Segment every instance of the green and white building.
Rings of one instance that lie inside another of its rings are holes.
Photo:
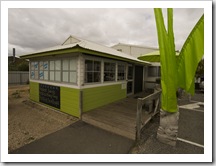
[[[70,36],[62,45],[46,49],[22,56],[20,58],[29,59],[30,67],[30,74],[29,78],[30,82],[30,100],[41,103],[58,110],[80,118],[83,113],[93,109],[110,103],[127,97],[129,95],[138,93],[144,90],[144,82],[145,70],[144,66],[149,65],[149,63],[138,60],[137,58],[114,49],[81,39],[76,37]]]

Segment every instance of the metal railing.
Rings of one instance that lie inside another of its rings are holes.
[[[154,116],[159,112],[160,98],[161,91],[158,91],[146,97],[142,98],[138,98],[137,101],[137,108],[136,125],[136,140],[139,141],[140,139],[140,134],[142,129],[152,118]],[[144,116],[147,116],[143,114],[143,109],[144,105],[146,109],[148,106],[148,112],[150,113],[146,119]]]

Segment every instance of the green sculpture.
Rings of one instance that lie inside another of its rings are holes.
[[[167,31],[166,30],[162,13],[161,9],[158,8],[154,10],[155,15],[157,30],[159,47],[160,51],[159,58],[155,58],[155,56],[145,55],[138,58],[138,59],[146,61],[160,61],[161,67],[161,85],[162,91],[161,102],[160,125],[158,131],[158,137],[161,141],[169,144],[174,145],[177,138],[178,126],[178,117],[179,115],[177,101],[176,92],[178,88],[182,88],[187,92],[194,95],[194,83],[195,75],[198,64],[202,58],[204,54],[204,14],[200,19],[195,26],[186,40],[179,54],[176,54],[175,48],[173,28],[173,9],[167,9],[168,22]]]

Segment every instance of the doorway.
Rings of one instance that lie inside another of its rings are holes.
[[[134,94],[141,92],[142,92],[143,88],[143,66],[135,66],[135,76],[134,83],[135,81],[134,86]]]

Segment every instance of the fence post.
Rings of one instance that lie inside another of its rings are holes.
[[[136,126],[136,140],[139,141],[140,140],[140,136],[141,124],[141,117],[142,105],[142,101],[138,99],[137,104],[137,111]]]

